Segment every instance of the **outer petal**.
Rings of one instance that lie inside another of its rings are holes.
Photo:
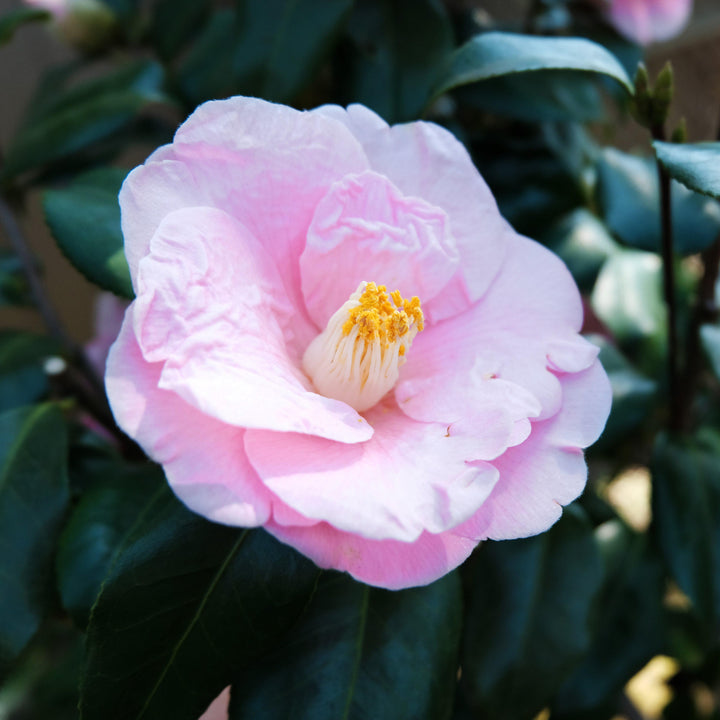
[[[493,196],[472,162],[465,148],[450,132],[433,123],[417,122],[390,127],[374,113],[361,105],[352,105],[346,110],[337,106],[323,106],[313,112],[344,122],[362,144],[373,170],[385,175],[406,195],[421,198],[448,213],[451,231],[460,253],[460,273],[466,287],[463,296],[447,293],[444,306],[436,302],[434,318],[448,317],[464,309],[483,295],[499,270],[504,254],[504,238],[510,228],[500,214]]]
[[[560,517],[562,506],[574,500],[583,490],[586,480],[586,467],[581,448],[590,445],[601,433],[610,410],[611,392],[609,382],[601,365],[597,361],[589,368],[579,373],[563,376],[563,406],[558,415],[546,421],[535,423],[529,438],[519,446],[510,449],[493,463],[500,471],[500,478],[489,498],[472,519],[451,532],[478,540],[489,538],[498,540],[528,536],[545,531]]]
[[[689,19],[692,9],[692,0],[610,0],[606,12],[610,21],[617,29],[621,33],[631,40],[644,45],[657,41],[661,41],[669,39],[680,33]]]
[[[316,434],[344,442],[361,442],[372,435],[372,430],[351,407],[309,391],[309,383],[298,369],[298,358],[288,354],[285,337],[292,333],[294,316],[271,261],[248,231],[228,214],[212,208],[189,208],[170,213],[161,223],[150,244],[149,253],[139,264],[136,281],[138,296],[133,305],[134,328],[145,359],[151,363],[164,362],[159,382],[161,388],[173,391],[203,413],[231,425]]]
[[[277,265],[289,296],[297,305],[301,304],[297,263],[315,207],[333,182],[347,174],[362,172],[370,167],[361,147],[344,125],[315,113],[302,113],[287,107],[251,98],[235,97],[228,100],[209,102],[199,107],[178,130],[172,146],[162,148],[128,176],[120,193],[125,248],[132,276],[135,281],[139,260],[148,253],[150,240],[161,221],[169,212],[185,207],[204,205],[224,210],[241,221],[269,252]]]
[[[582,306],[578,291],[567,269],[557,257],[537,243],[513,234],[508,240],[508,254],[502,270],[487,294],[467,312],[428,328],[415,339],[395,392],[398,403],[405,413],[417,419],[429,419],[441,408],[443,414],[434,417],[451,422],[468,414],[468,395],[483,404],[486,400],[478,399],[478,382],[488,378],[498,378],[518,386],[533,395],[540,404],[539,418],[554,416],[562,401],[561,385],[554,370],[575,371],[590,366],[598,350],[577,335],[582,323]]]
[[[270,521],[264,528],[281,541],[291,545],[310,558],[321,568],[330,568],[346,571],[359,581],[393,590],[428,584],[438,579],[461,564],[477,545],[477,541],[448,532],[437,535],[423,533],[415,542],[409,543],[392,540],[372,540],[338,530],[325,523],[308,528],[288,527]]]
[[[243,429],[221,423],[188,405],[173,393],[158,388],[162,364],[148,364],[143,358],[132,328],[132,316],[128,312],[117,340],[110,350],[107,364],[106,387],[115,418],[122,430],[140,443],[152,459],[162,464],[171,487],[181,500],[194,511],[214,521],[238,526],[255,526],[264,524],[270,515],[272,495],[258,479],[243,450]]]
[[[476,461],[476,442],[472,436],[454,435],[443,425],[415,422],[406,417],[391,403],[385,403],[367,413],[368,422],[374,426],[374,436],[370,441],[350,446],[315,437],[255,431],[247,431],[245,445],[250,460],[265,484],[284,502],[303,516],[326,521],[338,529],[377,540],[394,539],[409,542],[417,540],[424,530],[437,533],[459,524],[471,516],[487,497],[496,482],[497,474],[492,465]]]

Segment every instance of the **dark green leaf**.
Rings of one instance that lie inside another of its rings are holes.
[[[8,149],[2,174],[5,179],[13,178],[27,171],[40,169],[46,166],[72,157],[103,141],[107,141],[134,122],[142,110],[152,103],[164,100],[161,90],[163,79],[162,67],[151,61],[135,61],[108,75],[75,86],[56,96],[51,104],[38,109],[32,119],[24,123]]]
[[[152,31],[152,39],[161,57],[168,59],[173,58],[197,33],[198,28],[203,25],[210,11],[209,4],[203,0],[159,0],[154,7]]]
[[[96,599],[116,552],[120,547],[124,538],[141,516],[139,510],[149,504],[166,482],[161,469],[155,465],[132,465],[106,462],[94,472],[97,476],[89,490],[83,494],[61,536],[57,561],[57,572],[61,600],[79,627],[84,628],[87,624],[91,608]]]
[[[611,412],[603,434],[598,442],[598,447],[610,447],[617,443],[630,437],[632,432],[644,423],[656,403],[657,383],[638,372],[620,352],[602,336],[593,336],[592,341],[601,347],[599,358],[608,375],[611,383],[613,396]]]
[[[596,81],[589,74],[560,70],[517,74],[498,77],[458,89],[458,100],[473,107],[494,113],[533,122],[572,120],[583,122],[598,120],[604,117],[606,112]]]
[[[720,380],[720,326],[706,324],[700,328],[701,341],[706,354],[710,361],[711,367],[716,377]]]
[[[27,306],[32,304],[31,296],[26,278],[23,272],[22,264],[15,254],[7,250],[0,248],[0,306]]]
[[[376,111],[389,122],[416,120],[428,102],[438,71],[453,49],[452,28],[442,3],[437,0],[366,0],[356,4],[348,26],[352,51],[348,59],[349,76],[343,87],[347,102],[361,102]]]
[[[67,474],[67,431],[62,413],[54,405],[40,405],[16,409],[0,414],[0,577],[3,583],[0,598],[0,679],[6,673],[11,663],[34,635],[52,601],[52,566],[56,539],[69,497]]]
[[[34,403],[43,397],[49,390],[47,375],[44,370],[44,363],[47,358],[60,353],[60,348],[57,342],[45,336],[23,331],[4,330],[0,332],[0,412],[22,405]]]
[[[662,294],[661,261],[657,255],[640,251],[624,250],[613,255],[604,265],[597,279],[592,296],[592,305],[599,318],[607,325],[620,345],[633,357],[639,357],[638,363],[643,370],[653,369],[664,351],[666,334],[665,325],[666,317]]]
[[[488,32],[475,37],[461,47],[454,53],[435,88],[434,95],[438,96],[452,89],[468,84],[521,73],[554,70],[587,72],[609,77],[617,81],[629,92],[633,92],[632,84],[623,67],[614,56],[603,47],[585,39],[573,38],[542,37],[496,32]]]
[[[540,240],[564,260],[573,275],[581,290],[588,291],[592,289],[598,274],[605,261],[617,251],[619,247],[600,220],[583,207],[564,217],[549,230]]]
[[[629,679],[663,648],[665,632],[662,601],[664,586],[664,575],[657,557],[649,551],[645,537],[631,531],[618,520],[611,520],[598,527],[595,532],[604,559],[605,573],[603,585],[597,600],[590,651],[563,684],[552,708],[552,717],[561,720],[584,720],[595,717],[594,711],[601,710],[599,717],[612,717],[617,711],[617,696]]]
[[[660,218],[658,180],[656,164],[652,159],[629,155],[613,149],[607,149],[603,153],[598,164],[598,187],[599,199],[608,227],[626,244],[643,250],[660,251]],[[720,205],[714,200],[700,196],[673,181],[672,192],[673,231],[676,250],[682,254],[691,254],[699,252],[711,245],[720,233]]]
[[[656,443],[652,464],[653,480],[653,516],[655,520],[655,535],[666,564],[678,585],[691,600],[698,616],[711,627],[717,624],[720,613],[720,456],[691,441],[681,441],[661,436]]]
[[[457,672],[462,602],[459,578],[455,572],[429,586],[394,592],[367,587],[335,573],[326,573],[310,605],[288,640],[273,653],[239,677],[232,688],[230,720],[283,720],[290,717],[300,720],[323,720],[372,718],[376,720],[396,720],[399,716],[426,720],[447,718],[451,708]]]
[[[715,198],[720,200],[720,143],[676,144],[657,141],[653,143],[658,158],[671,176],[692,190]]]
[[[78,270],[92,282],[123,297],[133,298],[133,291],[129,272],[123,249],[123,239],[120,224],[120,209],[118,203],[118,193],[127,171],[116,168],[101,168],[77,177],[66,189],[45,191],[43,198],[43,205],[47,222],[54,237],[63,252]]]
[[[271,100],[285,102],[292,100],[310,81],[330,49],[352,5],[352,0],[269,0],[261,3],[250,0],[237,0],[235,11],[224,7],[212,16],[179,71],[180,85],[188,99],[193,103],[237,93],[255,95]]]
[[[318,572],[312,563],[261,530],[245,530],[217,525],[191,513],[167,490],[138,510],[138,521],[116,556],[91,615],[87,642],[88,660],[81,692],[81,715],[84,720],[128,720],[164,718],[195,720],[238,670],[269,650],[279,637],[298,619],[313,590]]]
[[[29,7],[22,7],[10,11],[10,12],[0,17],[0,46],[10,41],[17,29],[26,24],[32,22],[49,19],[50,15],[47,11]]]
[[[482,718],[520,720],[533,717],[546,705],[575,664],[589,650],[591,608],[602,579],[601,559],[589,523],[577,508],[566,510],[560,521],[546,534],[523,540],[486,543],[481,549],[473,566],[466,618],[462,681],[470,707]]]

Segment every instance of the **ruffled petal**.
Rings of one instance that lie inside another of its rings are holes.
[[[663,41],[671,38],[680,33],[688,21],[692,10],[692,0],[610,0],[606,12],[611,23],[616,27],[618,31],[629,39],[640,44],[644,45],[657,41]]]
[[[370,426],[348,405],[310,392],[308,381],[299,369],[299,358],[288,350],[296,319],[270,258],[248,230],[228,214],[213,208],[188,208],[167,214],[150,243],[149,253],[139,264],[137,275],[137,298],[133,304],[134,330],[147,363],[163,363],[158,386],[174,392],[202,413],[230,425],[315,434],[344,442],[361,442],[373,435]]]
[[[172,146],[155,152],[145,164],[131,172],[121,190],[122,223],[131,275],[135,279],[140,259],[147,254],[151,238],[163,217],[173,210],[202,205],[222,209],[242,222],[266,249],[278,267],[289,297],[300,308],[301,302],[298,262],[315,207],[332,183],[349,173],[361,173],[370,166],[360,145],[344,125],[322,115],[302,112],[253,98],[235,97],[227,100],[208,102],[199,107],[178,130]]]
[[[190,406],[176,395],[158,387],[162,367],[160,363],[150,364],[143,358],[132,328],[132,317],[128,312],[117,340],[111,348],[107,364],[106,387],[115,418],[120,428],[139,442],[153,460],[163,465],[168,481],[176,495],[192,510],[214,521],[230,525],[249,526],[263,525],[271,514],[272,495],[258,479],[254,469],[249,465],[243,447],[243,429],[221,423]]]
[[[426,317],[433,315],[436,297],[457,273],[459,255],[444,211],[418,198],[404,196],[386,177],[373,172],[367,172],[360,175],[349,175],[334,185],[317,206],[300,261],[303,294],[310,316],[319,327],[324,327],[330,317],[347,299],[363,280],[387,286],[389,292],[398,288],[405,297],[417,296],[421,299]]]
[[[456,242],[460,257],[460,275],[465,285],[463,295],[448,292],[438,299],[433,310],[433,318],[438,320],[458,313],[483,296],[499,269],[504,255],[506,237],[513,231],[500,214],[492,194],[475,167],[465,148],[450,132],[433,123],[419,122],[389,126],[373,112],[360,105],[351,105],[346,110],[337,106],[323,106],[312,112],[344,122],[363,146],[373,170],[384,175],[407,196],[420,198],[444,210],[449,218],[451,232]]]
[[[425,532],[414,542],[410,543],[393,540],[371,540],[339,530],[324,523],[309,528],[287,527],[271,521],[264,527],[279,540],[292,546],[311,559],[321,568],[332,568],[348,572],[357,580],[375,586],[393,590],[429,584],[443,576],[461,564],[477,545],[476,541],[449,532],[437,535]]]
[[[391,403],[384,403],[365,414],[374,429],[374,436],[369,442],[347,445],[315,437],[248,430],[245,439],[245,447],[251,462],[266,485],[284,502],[303,516],[328,522],[337,529],[378,540],[393,539],[409,542],[417,540],[424,530],[437,533],[459,524],[471,516],[484,501],[494,486],[498,474],[490,464],[476,461],[476,441],[472,435],[455,434],[444,425],[415,422],[405,416]]]
[[[563,377],[563,408],[554,418],[534,424],[529,438],[519,446],[510,449],[493,463],[499,471],[500,478],[489,498],[473,518],[453,531],[477,541],[488,538],[499,540],[530,536],[547,530],[560,516],[563,506],[575,499],[582,491],[586,483],[587,469],[581,449],[595,441],[602,431],[610,410],[611,392],[608,378],[597,360],[591,367],[579,373]]]

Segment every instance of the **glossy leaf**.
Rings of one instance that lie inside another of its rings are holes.
[[[69,497],[67,473],[67,433],[63,415],[54,405],[40,405],[14,409],[0,414],[0,576],[3,582],[0,597],[0,679],[4,676],[12,662],[35,634],[48,608],[52,606],[52,566],[57,536]]]
[[[0,412],[19,406],[33,403],[41,399],[49,390],[48,379],[44,369],[44,363],[47,358],[60,353],[60,348],[57,342],[48,337],[24,331],[2,330],[0,334]]]
[[[548,231],[540,240],[562,258],[573,275],[581,290],[587,291],[591,290],[602,266],[608,258],[618,251],[619,247],[601,221],[586,209],[581,208],[566,216],[552,227]]]
[[[95,470],[90,489],[84,493],[61,535],[57,560],[58,585],[63,605],[70,613],[78,626],[84,628],[87,624],[91,610],[116,553],[120,548],[125,537],[142,516],[138,511],[149,504],[164,489],[165,479],[161,469],[156,465],[129,465],[116,462],[106,462]]]
[[[92,282],[123,297],[132,298],[134,294],[124,253],[118,201],[118,193],[127,171],[116,168],[103,168],[80,175],[66,189],[45,191],[43,198],[43,205],[47,222],[58,245],[74,266]]]
[[[656,254],[626,250],[612,256],[603,267],[596,282],[592,295],[592,305],[595,312],[611,331],[619,343],[633,358],[637,357],[641,369],[647,371],[655,367],[664,350],[665,340],[665,311],[662,295],[661,260]]]
[[[10,41],[13,37],[15,32],[24,25],[33,22],[50,19],[50,15],[47,11],[30,7],[21,7],[12,10],[0,17],[0,46]]]
[[[662,600],[665,582],[664,574],[658,558],[648,547],[646,536],[639,535],[630,530],[618,519],[601,524],[594,532],[602,554],[604,567],[604,581],[596,602],[592,641],[589,652],[563,684],[552,707],[552,717],[562,720],[586,720],[593,717],[611,717],[616,713],[618,696],[626,682],[655,655],[663,650],[665,639],[665,624]]]
[[[182,91],[193,104],[212,98],[236,94],[256,95],[272,101],[289,102],[306,86],[329,51],[351,8],[352,0],[340,0],[330,3],[325,0],[269,0],[259,3],[252,0],[236,0],[236,8],[221,8],[210,19],[178,71]]]
[[[652,462],[653,484],[653,515],[655,519],[656,539],[670,573],[680,588],[691,600],[698,616],[711,627],[717,623],[720,616],[720,455],[691,441],[682,441],[663,436],[657,439]]]
[[[455,51],[435,88],[434,96],[438,96],[452,89],[468,84],[516,74],[551,70],[584,72],[607,76],[621,84],[629,93],[633,92],[632,84],[623,67],[614,56],[603,47],[585,39],[574,38],[541,37],[497,32],[488,32],[476,36]]]
[[[609,377],[612,388],[612,401],[611,412],[604,431],[598,442],[598,447],[605,448],[632,437],[631,433],[647,421],[648,416],[657,402],[657,383],[636,370],[626,358],[606,339],[599,336],[592,336],[592,341],[601,347],[599,358]]]
[[[209,3],[204,0],[158,0],[153,13],[152,40],[162,57],[168,59],[172,58],[196,35],[198,28],[203,25],[210,11]]]
[[[653,145],[658,159],[673,178],[692,190],[715,198],[720,200],[720,142],[691,144],[676,144],[657,141]]]
[[[196,720],[236,672],[269,650],[298,618],[313,591],[318,571],[312,563],[261,530],[249,530],[216,525],[188,511],[166,488],[138,509],[138,520],[116,555],[91,614],[88,631],[86,672],[81,690],[81,717],[85,720],[129,720],[159,718]]]
[[[598,196],[607,225],[624,243],[636,248],[653,251],[660,251],[660,218],[658,180],[656,164],[652,159],[629,155],[613,149],[605,149],[598,164]],[[678,183],[672,182],[672,202],[673,230],[676,250],[682,254],[691,254],[699,252],[711,245],[720,232],[720,205],[714,200],[697,195]]]
[[[709,360],[712,369],[716,377],[720,380],[720,327],[715,325],[705,324],[700,329],[700,334],[702,345]]]
[[[339,574],[326,573],[310,605],[288,640],[262,662],[241,674],[232,687],[230,720],[283,720],[290,717],[300,720],[324,720],[364,718],[395,720],[400,712],[403,717],[422,719],[446,718],[450,711],[457,673],[462,602],[459,578],[455,572],[428,586],[396,592],[367,587]]]
[[[149,104],[166,100],[161,91],[164,76],[162,69],[157,63],[144,60],[130,63],[108,75],[79,84],[56,95],[49,104],[43,104],[35,108],[35,114],[24,123],[8,149],[3,168],[3,178],[9,179],[31,170],[38,170],[52,164],[75,157],[102,142],[111,141],[115,135],[132,124]]]
[[[451,24],[440,0],[365,0],[356,4],[348,25],[348,32],[353,52],[348,59],[349,79],[343,89],[346,103],[359,102],[371,108],[391,123],[417,119],[427,104],[440,67],[444,64],[454,47]]]
[[[0,248],[0,306],[26,306],[31,305],[32,301],[27,281],[20,261],[16,255],[10,251]]]
[[[472,569],[466,615],[462,681],[468,703],[477,715],[487,719],[532,718],[547,704],[576,663],[589,649],[591,626],[591,610],[602,579],[601,560],[590,525],[577,507],[565,511],[560,521],[548,533],[522,540],[486,543],[479,552]]]

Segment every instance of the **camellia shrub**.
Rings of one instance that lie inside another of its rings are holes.
[[[717,719],[720,645],[720,334],[716,305],[720,242],[720,150],[716,143],[688,144],[685,129],[668,122],[675,81],[670,67],[650,76],[640,46],[678,34],[693,11],[690,2],[539,0],[508,25],[470,3],[433,0],[280,0],[230,3],[205,0],[27,0],[0,16],[0,43],[23,43],[30,23],[47,23],[46,42],[67,43],[72,60],[47,69],[0,159],[0,299],[4,308],[30,307],[46,330],[0,329],[0,717],[15,720],[349,720]],[[53,266],[41,267],[30,252],[24,215],[34,199],[65,259],[98,288],[93,338],[72,337],[44,289]],[[638,124],[648,141],[632,154],[606,143],[609,127]]]

